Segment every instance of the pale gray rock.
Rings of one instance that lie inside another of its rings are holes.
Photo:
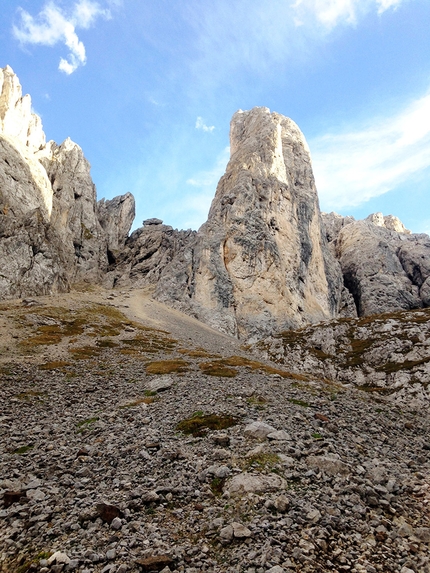
[[[168,375],[162,375],[164,376],[159,376],[151,380],[147,384],[147,388],[151,391],[158,392],[166,390],[172,387],[173,383],[172,377]]]
[[[24,96],[18,79],[10,67],[0,70],[0,299],[67,291],[73,283],[85,281],[99,284],[104,280],[109,261],[108,254],[123,246],[129,230],[135,202],[130,194],[112,200],[100,208],[103,223],[107,226],[106,232],[100,224],[96,207],[96,191],[90,175],[90,167],[79,146],[68,139],[59,146],[52,142],[46,143],[40,119],[31,112],[31,96]]]
[[[278,430],[267,435],[268,440],[281,441],[289,441],[291,440],[291,436],[284,430]]]
[[[149,226],[162,225],[163,223],[164,222],[160,219],[156,218],[150,218],[143,221],[143,226]]]
[[[234,539],[235,538],[241,539],[245,539],[251,537],[252,535],[251,531],[247,527],[242,524],[238,522],[232,522],[231,527],[232,525]]]
[[[109,264],[114,264],[117,260],[119,255],[119,251],[123,249],[135,217],[135,201],[132,193],[127,193],[110,200],[101,199],[97,204],[97,216],[102,228],[106,234]]]
[[[260,338],[272,331],[296,327],[337,316],[341,313],[343,283],[340,268],[330,252],[321,227],[321,219],[308,148],[304,137],[293,121],[266,108],[255,108],[250,111],[239,111],[233,116],[230,134],[231,157],[224,175],[219,182],[207,221],[200,229],[195,242],[179,261],[174,261],[162,274],[156,290],[156,298],[194,314],[209,325],[229,334],[245,338]]]
[[[126,241],[124,249],[119,256],[115,267],[112,272],[108,273],[112,284],[118,287],[129,286],[139,288],[149,285],[157,285],[164,270],[173,261],[186,272],[186,265],[182,263],[186,250],[195,238],[196,232],[191,230],[183,231],[174,230],[171,226],[160,224],[149,224],[134,231]],[[170,286],[166,278],[164,283],[165,293],[165,298],[169,298]]]
[[[276,491],[282,490],[286,488],[286,480],[275,474],[261,475],[257,475],[246,473],[241,473],[236,475],[227,482],[225,487],[225,491],[228,491],[231,496],[239,496],[251,493],[258,493]]]
[[[346,463],[342,462],[336,454],[328,454],[324,456],[308,456],[306,462],[308,466],[312,468],[316,468],[328,474],[332,475],[341,474],[346,475],[350,473],[350,469]]]
[[[245,427],[244,431],[244,435],[248,437],[260,439],[264,439],[268,437],[271,433],[277,432],[275,428],[266,423],[258,421],[255,421]]]
[[[390,230],[368,219],[349,224],[340,231],[337,241],[336,249],[343,272],[345,284],[354,297],[359,317],[384,312],[389,312],[399,309],[409,309],[418,308],[423,305],[419,293],[418,285],[414,284],[406,272],[398,255],[399,249],[414,235],[403,235],[403,241],[400,234]]]

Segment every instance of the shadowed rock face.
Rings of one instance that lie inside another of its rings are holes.
[[[246,112],[238,111],[231,121],[231,157],[225,174],[220,181],[206,222],[198,232],[194,245],[182,257],[181,265],[174,264],[165,268],[157,288],[157,297],[166,302],[180,301],[183,308],[188,308],[204,321],[224,332],[242,337],[262,336],[266,333],[284,328],[291,328],[337,316],[341,312],[343,283],[340,267],[330,252],[321,230],[320,213],[308,149],[302,133],[290,119],[262,107]]]
[[[354,298],[359,316],[364,316],[403,309],[407,310],[429,305],[430,279],[430,238],[424,234],[411,234],[404,226],[398,218],[391,216],[383,217],[381,213],[373,214],[361,221],[356,221],[350,217],[344,217],[331,213],[323,216],[327,237],[341,265],[345,283]]]

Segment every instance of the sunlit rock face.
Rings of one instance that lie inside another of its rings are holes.
[[[328,249],[327,242],[321,228],[321,219],[309,152],[304,136],[293,121],[266,108],[255,108],[250,111],[235,113],[231,123],[231,157],[224,176],[220,180],[209,214],[208,220],[200,229],[193,247],[183,258],[182,264],[169,266],[161,277],[156,296],[165,301],[176,299],[207,323],[227,333],[246,338],[260,337],[275,330],[295,327],[352,312],[351,301],[344,291],[340,266]]]
[[[90,175],[90,166],[79,146],[67,138],[59,147],[53,142],[46,142],[40,118],[32,112],[30,95],[22,96],[22,89],[18,79],[9,66],[0,70],[0,298],[9,298],[65,291],[74,283],[84,281],[103,282],[108,266],[108,248],[118,249],[124,244],[130,228],[134,211],[134,200],[131,196],[122,201],[115,202],[97,211],[96,190]],[[98,218],[99,212],[103,214],[104,230]],[[112,229],[117,224],[118,230]]]

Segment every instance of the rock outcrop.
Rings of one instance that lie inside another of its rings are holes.
[[[143,227],[129,234],[135,213],[135,201],[130,193],[98,202],[89,164],[79,146],[67,138],[61,145],[46,140],[40,118],[32,112],[30,96],[22,96],[21,84],[9,66],[0,71],[0,299],[67,291],[74,283],[85,281],[111,287],[153,287],[155,298],[192,315],[222,332],[251,341],[279,332],[338,317],[364,316],[401,309],[412,309],[430,305],[430,237],[411,234],[396,217],[375,213],[362,222],[332,213],[321,216],[308,147],[302,133],[292,120],[263,108],[236,112],[231,123],[231,158],[217,188],[206,223],[197,231],[177,231],[156,218],[145,219]]]
[[[0,71],[0,299],[57,292],[67,290],[73,283],[84,281],[100,284],[105,278],[109,263],[109,253],[114,253],[124,245],[134,216],[134,198],[129,194],[101,204],[97,208],[95,187],[90,175],[90,166],[78,145],[67,139],[59,146],[52,142],[46,142],[40,118],[32,112],[30,95],[23,96],[19,80],[9,66]]]
[[[342,298],[343,282],[339,265],[330,252],[322,232],[320,214],[309,153],[304,137],[292,120],[263,108],[255,108],[251,111],[235,113],[231,123],[231,158],[224,175],[221,179],[206,222],[198,232],[194,245],[162,273],[157,288],[157,298],[171,304],[180,301],[183,309],[192,311],[197,317],[220,330],[241,337],[260,337],[275,330],[294,327],[338,316],[345,309],[349,313],[348,297]]]
[[[385,396],[401,405],[405,405],[416,409],[427,408],[430,397],[430,347],[428,343],[430,332],[430,308],[411,311],[399,311],[382,314],[372,317],[334,321],[323,324],[309,326],[299,331],[278,334],[257,343],[256,349],[263,353],[264,357],[288,366],[301,374],[305,373],[343,384],[349,384],[363,390]]]
[[[181,266],[185,251],[194,243],[196,232],[191,230],[179,231],[163,223],[160,219],[153,218],[143,221],[143,227],[136,230],[127,238],[123,249],[116,260],[116,264],[112,265],[108,274],[109,282],[116,286],[131,286],[135,288],[139,288],[150,285],[156,285],[166,268],[174,261],[175,266]]]
[[[359,317],[402,309],[420,308],[428,305],[430,285],[430,238],[424,234],[411,234],[397,217],[389,216],[385,217],[380,213],[373,214],[361,221],[356,221],[350,217],[343,217],[333,213],[323,216],[327,237],[337,258],[341,264],[345,284],[354,297]]]

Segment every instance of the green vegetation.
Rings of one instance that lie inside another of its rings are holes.
[[[24,454],[29,451],[33,449],[35,447],[31,444],[23,446],[22,446],[13,451],[13,454],[17,454],[20,455]]]
[[[192,435],[196,437],[204,436],[209,430],[219,430],[226,429],[237,424],[238,420],[236,417],[228,415],[222,415],[212,414],[204,415],[203,412],[196,412],[192,417],[181,421],[177,424],[176,429],[187,435]]]
[[[204,374],[210,376],[225,377],[234,378],[237,374],[237,370],[228,367],[221,361],[216,361],[205,363],[200,363],[200,368]]]
[[[82,433],[93,428],[91,427],[100,419],[97,417],[91,417],[93,418],[86,419],[81,421],[77,423],[78,433]]]
[[[298,399],[294,399],[292,398],[287,400],[289,401],[289,402],[294,404],[297,405],[304,407],[311,407],[311,405],[307,402]]]
[[[188,363],[183,360],[178,359],[176,360],[168,360],[149,362],[146,366],[146,372],[149,374],[167,374],[177,372],[179,373],[188,371],[189,367],[189,363]]]
[[[265,471],[273,469],[280,461],[279,455],[273,453],[267,452],[256,454],[251,456],[246,459],[245,469],[248,470]]]

